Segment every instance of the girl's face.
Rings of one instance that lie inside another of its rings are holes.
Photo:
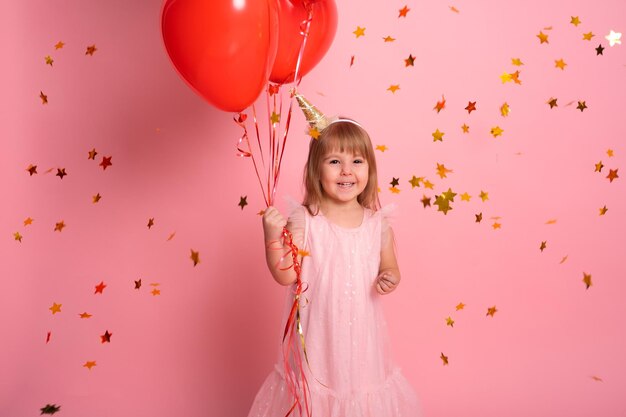
[[[321,186],[324,192],[324,197],[335,203],[343,204],[356,202],[357,198],[363,191],[368,183],[369,171],[367,160],[361,155],[336,150],[326,155],[321,162],[320,177]]]

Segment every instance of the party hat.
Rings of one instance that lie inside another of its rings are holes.
[[[303,96],[299,93],[293,89],[292,94],[296,99],[307,120],[312,128],[315,128],[319,131],[323,130],[329,123],[329,121],[324,114],[320,111],[311,103]]]

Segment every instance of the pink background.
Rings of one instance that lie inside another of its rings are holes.
[[[438,1],[370,2],[343,0],[338,5],[339,29],[327,57],[303,80],[300,90],[327,113],[352,116],[367,126],[375,144],[390,148],[377,152],[382,203],[397,202],[401,209],[395,223],[403,280],[397,291],[384,298],[396,360],[417,391],[427,416],[625,416],[626,408],[625,266],[626,230],[626,127],[622,117],[626,87],[626,45],[609,46],[605,34],[626,31],[626,5],[622,0],[501,2],[482,0],[442,3]],[[26,1],[4,6],[1,29],[2,47],[0,257],[0,416],[34,416],[47,404],[61,405],[61,416],[245,416],[258,388],[273,365],[286,289],[277,285],[265,269],[259,211],[264,207],[250,161],[236,157],[234,147],[240,132],[228,115],[209,106],[180,80],[164,51],[159,28],[160,1]],[[300,179],[307,143],[302,115],[295,113],[279,188],[279,206],[284,209],[283,195],[300,196]],[[420,203],[423,194],[431,198],[450,188],[458,194],[448,215]],[[413,175],[427,177],[435,189],[414,188],[407,182]],[[501,82],[500,74],[520,70],[521,85]],[[454,171],[443,179],[436,175],[437,162]],[[387,190],[392,176],[400,179],[398,195]],[[444,94],[447,107],[438,114],[432,109]],[[199,251],[201,262],[194,268],[189,250]],[[106,171],[98,165],[104,155],[113,157]],[[511,115],[502,118],[498,109],[507,101]],[[406,18],[398,18],[398,10],[406,4],[411,8]],[[620,177],[609,183],[608,169],[618,169]],[[445,132],[443,142],[433,142],[435,129]],[[591,274],[593,285],[586,290],[582,273]],[[549,44],[539,44],[539,30],[549,35]],[[410,53],[416,57],[414,68],[403,65]],[[489,135],[495,125],[505,130],[501,137]],[[100,334],[112,332],[111,343],[101,343]],[[101,280],[107,285],[102,295],[93,292]],[[366,28],[364,37],[355,38],[356,25]],[[476,101],[477,110],[468,115],[467,101]],[[52,229],[61,219],[67,224],[61,233]],[[92,147],[99,153],[94,162],[86,157]],[[567,63],[565,71],[554,67],[560,57]],[[61,180],[54,173],[64,166],[68,175]],[[242,211],[237,204],[245,194],[249,203]],[[576,109],[577,100],[587,101],[584,113]],[[162,294],[153,297],[151,283],[157,283]],[[53,315],[49,309],[55,301],[63,310]],[[87,46],[96,44],[94,56],[84,55]],[[37,164],[37,175],[29,176],[26,167]],[[510,59],[519,57],[525,65],[515,68]],[[552,97],[559,99],[553,110],[545,103]],[[595,56],[598,43],[605,47],[604,56]],[[571,15],[581,18],[578,28],[570,23]],[[487,308],[496,305],[495,317],[486,316]],[[401,85],[395,95],[386,89],[393,84]],[[48,95],[49,104],[41,104],[40,91]],[[600,174],[593,169],[599,160],[605,165]],[[135,291],[133,281],[142,278],[143,287]],[[583,41],[583,32],[595,34],[591,41]],[[459,198],[465,191],[472,196],[468,203]],[[449,357],[449,366],[442,365],[441,352]],[[484,203],[478,196],[482,190],[490,196]],[[48,54],[55,60],[52,67],[44,63]],[[91,200],[97,192],[103,197],[96,205]],[[448,315],[455,320],[454,328],[446,325]],[[90,371],[82,364],[97,361]],[[387,34],[397,41],[382,42]],[[58,40],[67,45],[55,51]]]

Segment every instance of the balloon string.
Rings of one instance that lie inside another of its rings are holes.
[[[251,158],[252,160],[256,175],[262,190],[264,200],[267,206],[268,204],[268,198],[263,187],[263,183],[260,176],[257,164],[255,159],[254,154],[250,145],[248,132],[246,127],[245,122],[247,115],[242,113],[237,113],[233,118],[236,124],[240,126],[244,131],[243,135],[239,139],[237,145],[237,149],[238,151],[237,156]],[[242,142],[245,140],[247,146],[247,150],[242,149]]]

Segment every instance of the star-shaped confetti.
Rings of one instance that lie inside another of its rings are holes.
[[[430,180],[424,179],[423,182],[422,181],[424,187],[432,190],[434,188],[434,184],[429,181]]]
[[[605,204],[605,206],[603,206],[603,207],[599,209],[599,215],[601,216],[605,215],[608,210],[608,209]]]
[[[93,149],[88,152],[88,159],[93,160],[95,160],[95,158],[98,153],[94,147]]]
[[[592,278],[591,274],[586,274],[588,273],[583,272],[583,280],[582,280],[586,287],[586,289],[589,289],[592,285]]]
[[[22,242],[22,240],[23,236],[18,232],[15,232],[14,235],[14,240],[17,241]]]
[[[446,321],[446,325],[452,327],[454,326],[455,321],[449,316],[445,319]]]
[[[270,117],[271,123],[274,125],[278,124],[280,121],[280,114],[278,114],[273,111]]]
[[[501,136],[504,131],[504,130],[499,127],[499,126],[492,127],[490,132],[493,136],[495,138],[499,136]]]
[[[609,173],[606,178],[607,178],[611,181],[609,182],[613,182],[614,179],[619,178],[618,173],[618,169],[612,170],[614,169],[609,169]]]
[[[599,55],[603,55],[603,52],[605,48],[600,44],[599,43],[598,47],[595,48],[596,52],[597,57]]]
[[[469,133],[469,127],[468,125],[464,123],[461,127],[461,128],[464,134],[465,133]]]
[[[316,128],[318,127],[311,127],[309,130],[309,136],[316,140],[319,139],[320,133],[320,131]]]
[[[587,108],[586,101],[578,101],[577,108],[578,109],[582,112]]]
[[[501,223],[500,223],[496,221],[496,222],[493,223],[492,226],[493,229],[496,230],[501,228]]]
[[[86,361],[84,365],[83,363],[83,367],[85,367],[89,369],[90,370],[97,365],[96,362],[97,361]]]
[[[401,190],[395,186],[393,186],[389,188],[389,191],[393,194],[399,194]]]
[[[384,152],[389,149],[388,148],[386,145],[377,145],[375,149],[380,151],[383,152]]]
[[[468,112],[468,114],[471,114],[471,112],[476,110],[476,102],[473,102],[469,101],[467,107],[466,105],[465,110],[469,111]]]
[[[520,71],[516,71],[513,73],[509,74],[512,81],[516,84],[521,85],[522,83],[520,77],[519,79],[520,73]]]
[[[510,106],[505,101],[500,108],[500,113],[502,117],[508,117],[508,116],[510,113]]]
[[[578,16],[572,16],[571,19],[570,23],[577,27],[581,22]]]
[[[392,181],[390,183],[391,186],[394,187],[398,186],[399,184],[399,178],[392,177]]]
[[[405,62],[405,67],[412,66],[414,66],[415,59],[416,58],[411,55],[413,54],[410,54],[409,57],[404,60]]]
[[[94,203],[94,204],[99,202],[101,198],[101,196],[98,192],[96,195],[92,196],[92,203]]]
[[[199,252],[192,249],[191,250],[190,260],[191,259],[193,263],[194,268],[199,262],[200,264],[199,253]]]
[[[469,202],[471,198],[471,196],[466,192],[464,192],[461,196],[461,201],[465,201]]]
[[[97,49],[95,45],[96,44],[88,46],[87,46],[86,50],[85,55],[88,55],[93,56],[93,55]]]
[[[547,43],[549,43],[548,39],[548,35],[543,33],[541,30],[538,35],[536,35],[539,39],[540,40],[540,44]]]
[[[420,186],[420,182],[424,180],[423,179],[422,177],[416,177],[414,174],[409,181],[410,185],[411,183],[412,188],[418,187]]]
[[[493,317],[498,310],[497,310],[495,305],[493,306],[488,308],[487,313],[486,315],[489,316]]]
[[[92,315],[86,312],[82,312],[84,313],[79,314],[79,317],[82,319],[87,319],[92,317]]]
[[[449,210],[452,210],[452,207],[450,205],[450,200],[449,200],[443,195],[436,195],[435,198],[435,202],[434,204],[438,206],[438,210],[436,211],[441,211],[446,215]]]
[[[592,32],[588,32],[583,34],[583,40],[591,41],[591,39],[595,36]]]
[[[427,195],[423,195],[422,199],[420,200],[423,205],[424,208],[428,207],[426,206],[431,206],[431,198],[426,196]]]
[[[28,173],[29,171],[29,176],[31,176],[35,174],[37,174],[37,166],[35,165],[29,164],[29,165],[26,170]]]
[[[142,280],[140,279],[138,280],[134,280],[134,289],[140,289],[142,284]]]
[[[100,336],[101,338],[101,343],[110,343],[111,339],[112,333],[110,333],[107,329],[104,334]]]
[[[62,49],[65,44],[64,42],[60,41],[59,42],[58,41],[56,45],[55,43],[55,50]]]
[[[437,163],[437,169],[436,167],[437,173],[441,179],[446,178],[447,178],[447,173],[452,173],[453,171],[454,170],[447,169],[444,164],[441,164]]]
[[[57,168],[57,173],[54,175],[60,177],[60,179],[63,179],[64,176],[67,175],[65,168]]]
[[[465,305],[464,303],[460,302],[461,303],[457,304],[455,308],[457,312],[458,311],[464,309]]]
[[[520,58],[512,58],[511,60],[512,65],[516,66],[520,66],[524,65]]]
[[[438,113],[445,108],[445,105],[446,101],[444,95],[442,95],[442,100],[437,102],[436,104],[433,108],[433,110],[436,110],[437,112]]]
[[[60,313],[61,311],[62,304],[58,304],[55,302],[53,302],[53,304],[49,309],[52,313],[53,315],[57,313]]]
[[[400,8],[399,13],[398,18],[402,17],[406,17],[410,10],[406,5],[401,9]]]
[[[545,248],[546,250],[547,245],[547,241],[542,241],[540,247],[540,251],[543,252]]]
[[[155,223],[154,220],[154,218],[149,218],[147,225],[147,226],[150,230],[152,226],[153,227]]]
[[[57,231],[62,232],[63,228],[66,227],[66,226],[63,220],[61,220],[55,224],[54,231]]]
[[[510,82],[513,80],[512,76],[508,72],[504,72],[500,77],[503,84],[508,83],[506,82]]]
[[[551,109],[558,106],[557,101],[557,99],[551,97],[547,102]]]
[[[387,36],[383,38],[384,42],[394,42],[396,39],[390,36]]]
[[[102,280],[101,283],[100,283],[95,286],[95,290],[94,294],[103,294],[103,291],[107,286]]]
[[[54,66],[53,65],[54,60],[49,56],[49,55],[44,58],[46,63],[46,65]]]
[[[107,167],[112,165],[111,161],[112,157],[110,156],[108,157],[104,157],[99,165],[102,166],[103,170],[106,170]]]
[[[449,8],[452,12],[456,13],[460,13],[460,12],[457,8],[453,6],[449,6]]]
[[[435,132],[432,133],[433,139],[433,141],[443,141],[443,135],[446,133],[439,131],[438,127]]]
[[[400,89],[400,87],[397,83],[396,85],[391,85],[386,89],[389,91],[390,91],[395,94],[396,91]]]
[[[153,296],[157,296],[161,294],[161,291],[157,288],[153,288],[153,291],[152,289],[151,293]]]
[[[57,406],[56,404],[47,404],[47,405],[43,407],[40,409],[41,415],[46,414],[50,414],[52,415],[60,411],[61,406]]]
[[[621,38],[622,34],[621,33],[615,32],[612,30],[610,30],[610,33],[604,37],[609,41],[609,46],[613,48],[614,45],[621,44]]]
[[[555,67],[557,68],[561,68],[559,69],[564,70],[566,65],[567,65],[563,59],[561,58],[562,59],[555,60]]]
[[[614,155],[614,151],[612,149],[608,149],[606,152],[608,156],[609,157],[613,157]]]
[[[351,32],[355,34],[356,38],[358,38],[365,35],[365,30],[366,28],[358,26],[357,27],[356,31]]]
[[[595,171],[593,172],[601,172],[601,171],[604,166],[602,162],[603,161],[599,161],[599,162],[595,164]]]
[[[48,99],[47,95],[40,91],[40,96],[39,96],[42,101],[42,104],[48,104]]]
[[[442,351],[440,357],[442,361],[444,366],[448,365],[449,363],[448,356],[444,355],[444,354]]]
[[[240,202],[238,204],[241,208],[241,210],[243,210],[245,206],[249,205],[248,204],[247,200],[247,196],[241,196],[240,198]]]
[[[23,221],[24,226],[27,226],[32,224],[34,220],[32,218],[28,217],[24,220],[24,223]]]
[[[482,220],[482,216],[483,218],[482,212],[478,214],[475,214],[475,221],[476,223],[480,223]]]

